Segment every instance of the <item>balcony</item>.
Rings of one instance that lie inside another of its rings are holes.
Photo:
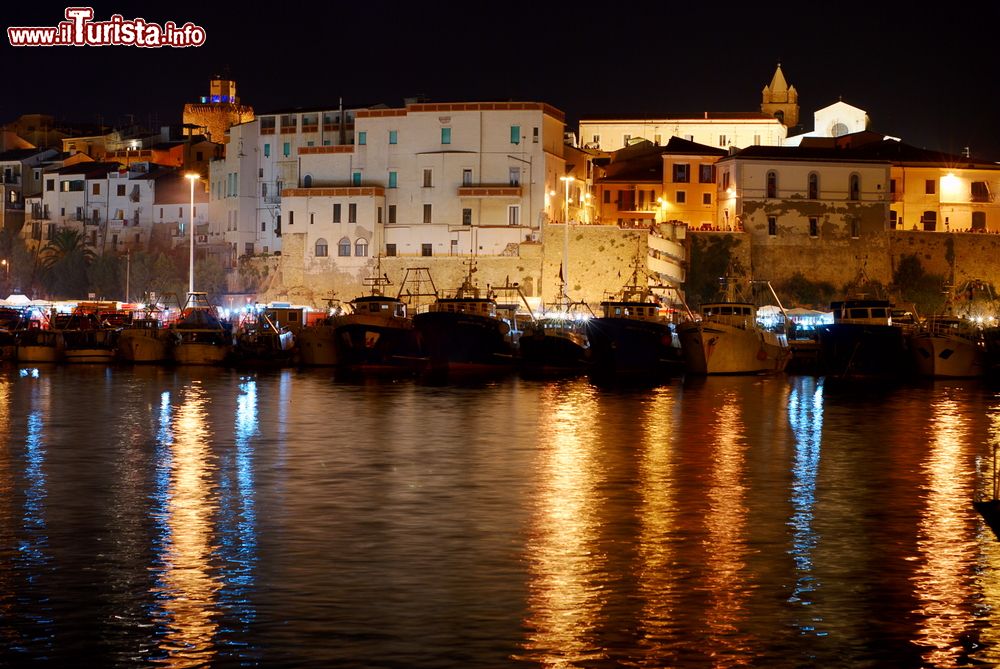
[[[522,195],[522,185],[500,184],[486,184],[470,185],[461,185],[458,189],[458,196],[470,198],[520,198]]]

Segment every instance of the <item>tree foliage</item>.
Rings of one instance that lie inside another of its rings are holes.
[[[745,274],[747,270],[735,256],[735,251],[741,242],[732,235],[693,235],[690,250],[690,258],[685,289],[689,306],[696,307],[703,303],[719,299],[722,291],[720,279],[730,272],[740,275]]]
[[[914,254],[902,256],[894,272],[892,288],[899,297],[902,305],[914,304],[919,314],[924,315],[929,315],[940,312],[943,308],[946,300],[946,282],[945,277],[926,272],[918,256]]]

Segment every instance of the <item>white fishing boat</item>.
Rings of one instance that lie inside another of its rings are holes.
[[[924,377],[937,378],[973,378],[985,376],[987,369],[987,347],[984,335],[984,324],[992,322],[996,307],[988,287],[983,281],[975,280],[967,282],[960,290],[948,293],[948,299],[943,313],[929,318],[914,331],[910,339],[910,348],[917,374]]]
[[[738,300],[736,293],[737,281],[730,276],[724,279],[726,286],[726,300],[701,304],[700,319],[680,323],[676,326],[687,373],[699,375],[726,374],[746,374],[783,371],[790,357],[790,349],[784,328],[776,329],[765,328],[759,323],[757,308],[752,302]],[[768,282],[757,282],[766,286],[773,293]]]

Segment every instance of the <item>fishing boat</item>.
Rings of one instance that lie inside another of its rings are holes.
[[[450,295],[436,299],[426,312],[413,316],[413,324],[419,334],[422,352],[432,372],[487,372],[511,368],[514,358],[514,347],[510,337],[511,324],[499,314],[494,293],[489,287],[484,291],[477,286],[471,277],[476,270],[474,261],[469,260],[467,274],[462,284]]]
[[[818,326],[820,365],[825,375],[837,377],[895,379],[907,375],[910,369],[907,339],[912,326],[901,312],[894,312],[894,307],[888,300],[858,298],[832,302],[830,308],[833,313],[834,323]]]
[[[62,359],[67,363],[109,364],[114,361],[118,335],[127,315],[118,311],[116,303],[106,302],[81,303],[69,314],[57,314],[52,321],[52,329],[60,333],[62,337]]]
[[[701,375],[726,374],[746,374],[783,371],[790,357],[789,343],[783,325],[788,319],[782,319],[782,327],[777,330],[763,327],[758,320],[757,308],[754,303],[740,300],[738,294],[738,280],[732,276],[723,277],[725,297],[724,301],[701,304],[700,318],[676,324],[686,373]],[[758,282],[768,289],[784,315],[776,296],[768,282]]]
[[[575,373],[585,371],[590,365],[590,344],[587,335],[587,322],[595,316],[586,303],[571,301],[562,290],[555,302],[548,306],[537,319],[526,324],[519,339],[518,358],[522,371],[531,374],[545,375]]]
[[[219,365],[225,363],[232,351],[232,329],[220,320],[216,308],[209,303],[206,292],[189,292],[188,298],[179,318],[170,327],[174,363],[185,365]]]
[[[286,365],[292,363],[295,350],[295,336],[289,328],[281,324],[277,314],[269,308],[255,308],[245,314],[236,329],[233,360],[238,364],[273,365]]]
[[[339,301],[332,298],[328,300],[328,307],[326,315],[319,320],[306,325],[301,330],[296,339],[299,352],[299,362],[305,366],[335,366],[338,360],[337,355],[337,348],[334,342],[334,324],[339,316],[343,315],[344,310]]]
[[[911,337],[911,351],[917,374],[924,377],[935,378],[973,378],[985,376],[986,371],[986,349],[982,326],[967,318],[950,315],[940,315],[928,318]]]
[[[121,360],[133,363],[160,363],[172,361],[172,341],[171,332],[164,325],[160,317],[163,312],[152,305],[150,305],[140,311],[134,313],[130,322],[124,327],[119,335],[117,351]]]
[[[0,307],[0,362],[7,361],[16,360],[17,338],[18,331],[27,326],[27,320],[22,309],[7,307]]]
[[[651,286],[637,259],[635,267],[629,281],[619,293],[601,302],[601,316],[587,321],[586,331],[590,346],[593,370],[599,374],[639,376],[658,376],[678,374],[684,370],[679,341],[674,333],[673,322],[677,311],[674,305],[666,300],[665,295],[655,292],[654,287],[666,292],[674,292],[679,302],[683,303],[676,288],[668,286]]]

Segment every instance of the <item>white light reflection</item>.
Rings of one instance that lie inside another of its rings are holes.
[[[158,579],[153,591],[158,606],[153,618],[164,627],[160,642],[160,656],[155,659],[157,663],[171,667],[203,666],[210,663],[216,652],[214,638],[217,631],[219,611],[216,599],[220,586],[211,566],[215,548],[212,544],[213,519],[217,510],[212,488],[213,457],[209,447],[211,436],[206,408],[209,397],[196,382],[185,391],[183,402],[172,416],[169,393],[161,396],[160,423],[158,453],[157,499],[160,512],[158,517],[161,533],[154,548],[160,563],[156,568]]]
[[[798,377],[791,381],[792,387],[787,404],[788,420],[795,439],[795,459],[792,472],[791,502],[793,511],[789,524],[792,529],[792,547],[790,551],[795,563],[796,582],[788,602],[808,606],[814,602],[814,592],[820,586],[813,574],[813,553],[817,545],[818,537],[813,527],[817,477],[820,460],[823,419],[823,380],[812,377]],[[804,633],[816,633],[816,623],[821,622],[823,618],[810,616],[797,624]]]
[[[930,450],[922,466],[926,482],[924,514],[919,524],[917,548],[919,564],[913,576],[914,592],[919,607],[916,612],[923,617],[923,623],[914,644],[928,648],[923,657],[927,667],[955,666],[966,653],[961,640],[972,628],[974,621],[966,606],[971,596],[970,579],[975,578],[967,567],[975,562],[977,546],[968,536],[969,500],[966,490],[972,489],[964,463],[967,459],[962,445],[967,443],[966,415],[955,399],[943,397],[933,403],[930,424]]]
[[[585,665],[606,657],[594,635],[602,602],[600,588],[593,582],[593,575],[603,570],[603,558],[593,553],[598,523],[596,473],[600,467],[598,445],[592,433],[581,427],[594,420],[595,389],[588,385],[567,385],[553,384],[544,390],[538,406],[544,407],[539,424],[539,437],[542,460],[539,464],[539,497],[527,550],[529,569],[528,613],[524,625],[529,631],[524,645],[527,659],[549,667],[564,667]]]

